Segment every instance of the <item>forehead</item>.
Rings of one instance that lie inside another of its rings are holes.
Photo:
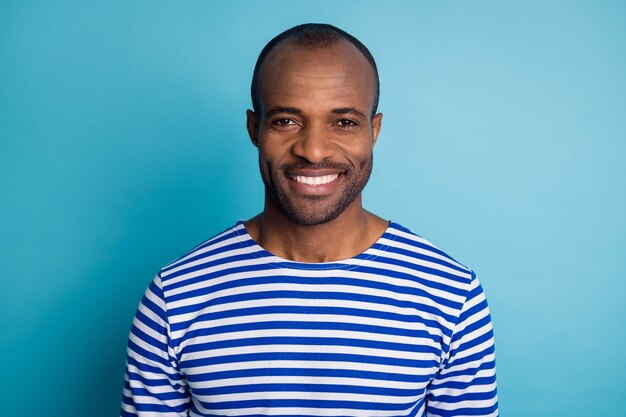
[[[361,111],[368,112],[373,104],[376,89],[375,74],[369,62],[355,46],[346,41],[340,41],[329,47],[307,47],[299,45],[293,41],[285,41],[268,54],[259,72],[259,94],[262,107],[267,108],[277,105],[300,107],[310,105],[320,106],[329,102],[337,101],[336,105],[340,107],[362,107]]]

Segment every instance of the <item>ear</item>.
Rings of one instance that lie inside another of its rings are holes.
[[[258,125],[259,121],[257,116],[255,112],[249,109],[245,111],[247,120],[246,125],[247,129],[250,139],[255,147],[258,147]]]
[[[377,113],[372,119],[371,125],[372,129],[372,144],[375,144],[376,142],[382,126],[382,122],[383,114],[381,113]]]

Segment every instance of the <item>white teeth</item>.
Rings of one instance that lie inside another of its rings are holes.
[[[335,174],[331,175],[319,176],[314,177],[302,176],[295,176],[294,178],[297,182],[302,183],[309,185],[320,185],[329,183],[333,181],[338,178],[339,174]]]

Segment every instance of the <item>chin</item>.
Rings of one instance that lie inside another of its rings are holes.
[[[337,211],[337,213],[334,212],[329,214],[321,213],[310,214],[294,213],[284,213],[292,222],[304,226],[315,226],[327,223],[337,218],[341,213]]]
[[[333,203],[325,202],[323,197],[318,199],[310,199],[307,205],[302,206],[298,206],[288,199],[278,201],[278,208],[289,220],[296,224],[307,226],[315,226],[327,223],[332,221],[339,217],[354,201],[354,199],[350,200],[343,199]]]

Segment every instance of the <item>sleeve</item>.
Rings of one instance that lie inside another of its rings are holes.
[[[473,272],[472,273],[469,290],[451,337],[447,352],[445,353],[438,373],[428,386],[426,398],[426,415],[430,417],[475,416],[498,417],[498,407],[496,383],[495,352],[492,324],[486,299],[481,286]]]
[[[160,417],[187,416],[190,404],[190,397],[187,382],[179,368],[171,342],[170,329],[160,276],[156,276],[144,294],[134,318],[129,337],[127,352],[126,368],[121,410],[121,417]]]

